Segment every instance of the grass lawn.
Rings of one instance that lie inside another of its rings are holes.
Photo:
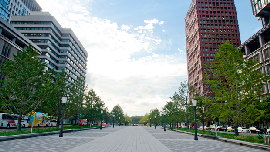
[[[236,136],[233,134],[223,133],[219,133],[218,131],[217,136],[230,139],[234,139],[238,140],[245,141],[253,143],[265,144],[264,141],[264,140],[263,136],[256,136],[252,135],[248,136],[241,136],[243,135]],[[216,132],[207,131],[203,132],[202,130],[197,130],[197,133],[210,135],[215,136],[216,136]],[[189,132],[194,132],[193,133],[196,131],[193,129],[189,129],[191,130],[184,128],[180,128],[176,129],[179,130]],[[171,127],[170,129],[172,129]]]
[[[27,134],[31,133],[31,129],[24,129],[20,131],[13,130],[11,131],[0,131],[0,136],[9,136],[14,135]],[[32,133],[38,133],[47,132],[58,131],[62,128],[52,127],[41,127],[39,128],[34,128],[32,129]],[[77,126],[63,126],[64,131],[66,129],[79,129],[88,128],[99,127],[97,126],[81,126],[75,125]]]

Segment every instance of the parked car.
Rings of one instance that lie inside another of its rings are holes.
[[[220,127],[221,128],[223,126],[215,126],[217,127],[213,129],[218,131]]]
[[[259,134],[264,134],[265,133],[264,129],[259,128],[259,129],[256,130],[256,133]]]
[[[250,127],[249,129],[251,134],[252,133],[256,133],[257,131],[256,132],[257,128],[255,127]]]
[[[207,130],[211,130],[210,127],[204,126],[204,129]]]
[[[218,126],[217,131],[227,131],[227,127],[219,127]]]
[[[234,129],[231,127],[227,127],[227,131],[230,132],[234,132]]]
[[[52,127],[53,126],[57,126],[57,120],[48,120],[48,126]]]
[[[249,129],[248,129],[244,127],[239,127],[237,128],[239,133],[249,133],[250,132]]]

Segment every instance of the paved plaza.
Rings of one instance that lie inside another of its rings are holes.
[[[174,152],[178,151],[191,152],[230,152],[265,152],[264,150],[256,149],[229,143],[198,137],[199,141],[194,141],[192,135],[184,134],[168,130],[165,132],[160,128],[136,126],[122,127],[117,126],[114,128],[110,127],[101,129],[94,129],[69,133],[65,133],[63,138],[61,138],[57,135],[34,137],[35,138],[20,139],[0,142],[0,151],[15,152],[53,151],[54,152],[58,151],[79,152],[149,152]]]

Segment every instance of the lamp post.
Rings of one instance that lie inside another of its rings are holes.
[[[151,126],[151,117],[150,119],[150,128]]]
[[[147,128],[148,126],[148,118],[147,120]]]
[[[129,125],[129,120],[128,122],[128,127]]]
[[[121,125],[120,116],[119,118],[119,127]]]
[[[101,110],[101,123],[100,130],[102,130],[102,118],[103,110]]]
[[[164,118],[164,131],[166,131],[166,129],[165,118],[166,112],[165,111],[163,112]]]
[[[62,97],[63,109],[62,115],[61,126],[61,130],[59,136],[59,137],[63,137],[63,124],[64,114],[65,104],[67,101],[67,97]]]
[[[192,100],[193,105],[194,109],[194,113],[195,125],[195,131],[194,140],[198,140],[197,135],[197,129],[196,116],[196,108],[197,100]]]
[[[114,121],[115,115],[113,115],[113,129],[114,127]]]
[[[156,115],[155,117],[155,130],[156,128]]]

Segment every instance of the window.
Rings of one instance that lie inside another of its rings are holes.
[[[8,58],[10,54],[11,46],[9,43],[5,42],[4,43],[1,54],[2,55]]]

